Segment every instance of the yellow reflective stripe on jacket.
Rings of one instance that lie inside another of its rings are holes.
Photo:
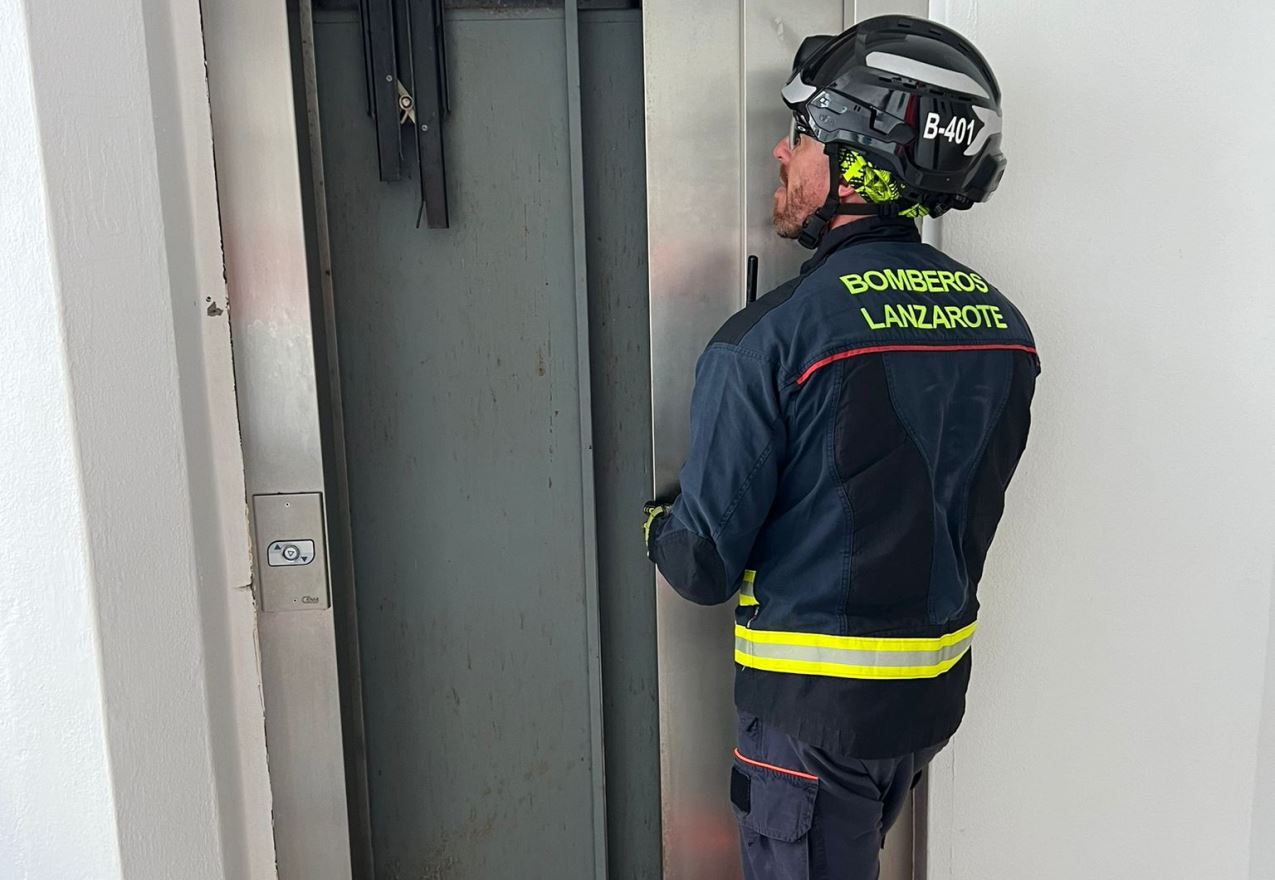
[[[739,593],[739,606],[753,606],[758,605],[758,601],[755,596],[754,589],[756,574],[755,570],[745,570],[742,577],[742,581]]]
[[[753,630],[743,626],[736,626],[735,661],[741,665],[768,671],[869,679],[913,679],[937,677],[951,669],[969,649],[976,624],[971,624],[957,631],[937,638],[878,638]]]

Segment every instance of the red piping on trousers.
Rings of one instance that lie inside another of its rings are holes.
[[[741,761],[747,764],[777,772],[783,774],[814,781],[819,781],[817,776],[776,766],[747,758],[736,748],[734,752],[735,757]]]
[[[928,345],[919,344],[915,345],[889,345],[855,349],[835,354],[818,361],[805,370],[796,383],[801,386],[818,370],[835,362],[858,356],[886,352],[915,352],[936,351],[943,352],[960,351],[1015,350],[1037,355],[1036,349],[1028,346],[1011,344]]]

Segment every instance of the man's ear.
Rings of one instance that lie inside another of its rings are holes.
[[[840,200],[845,201],[856,195],[856,191],[853,187],[846,183],[842,182],[838,188],[838,196]]]

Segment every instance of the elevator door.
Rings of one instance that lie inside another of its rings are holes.
[[[611,845],[612,877],[651,877],[658,869],[658,767],[654,686],[653,601],[636,526],[633,548],[615,548],[617,505],[603,497],[594,546],[587,374],[579,359],[576,228],[582,193],[573,191],[568,46],[563,10],[497,3],[500,9],[449,8],[445,17],[451,110],[446,129],[450,229],[417,228],[417,182],[380,183],[374,129],[365,109],[363,35],[356,10],[316,10],[315,51],[336,322],[344,405],[364,691],[372,837],[378,879],[596,878],[606,875],[598,653],[610,653],[608,713],[626,723],[609,732],[612,813],[626,823]],[[598,369],[613,380],[597,389],[601,443],[637,443],[617,462],[598,462],[599,491],[627,482],[636,495],[649,479],[649,390],[647,386],[640,25],[636,12],[599,12],[580,16],[583,104],[586,116],[589,288],[598,308],[629,309],[615,318],[637,324],[617,336],[602,325],[595,347],[617,349]],[[591,632],[590,554],[602,548],[605,648]],[[637,369],[616,369],[626,356]]]

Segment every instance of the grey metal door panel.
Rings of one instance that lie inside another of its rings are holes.
[[[638,11],[582,13],[580,31],[585,200],[588,240],[589,302],[604,711],[606,742],[608,860],[610,880],[651,880],[660,874],[659,766],[654,603],[650,565],[642,549],[640,504],[649,496],[651,484],[651,434],[647,274],[641,20]]]
[[[594,791],[585,590],[575,288],[564,31],[562,14],[508,16],[464,13],[448,20],[449,58],[454,111],[448,134],[452,229],[418,231],[416,186],[378,183],[372,127],[365,114],[361,31],[355,18],[333,14],[316,17],[316,40],[338,336],[341,354],[365,691],[373,833],[379,877],[390,878],[592,877],[594,873]]]

